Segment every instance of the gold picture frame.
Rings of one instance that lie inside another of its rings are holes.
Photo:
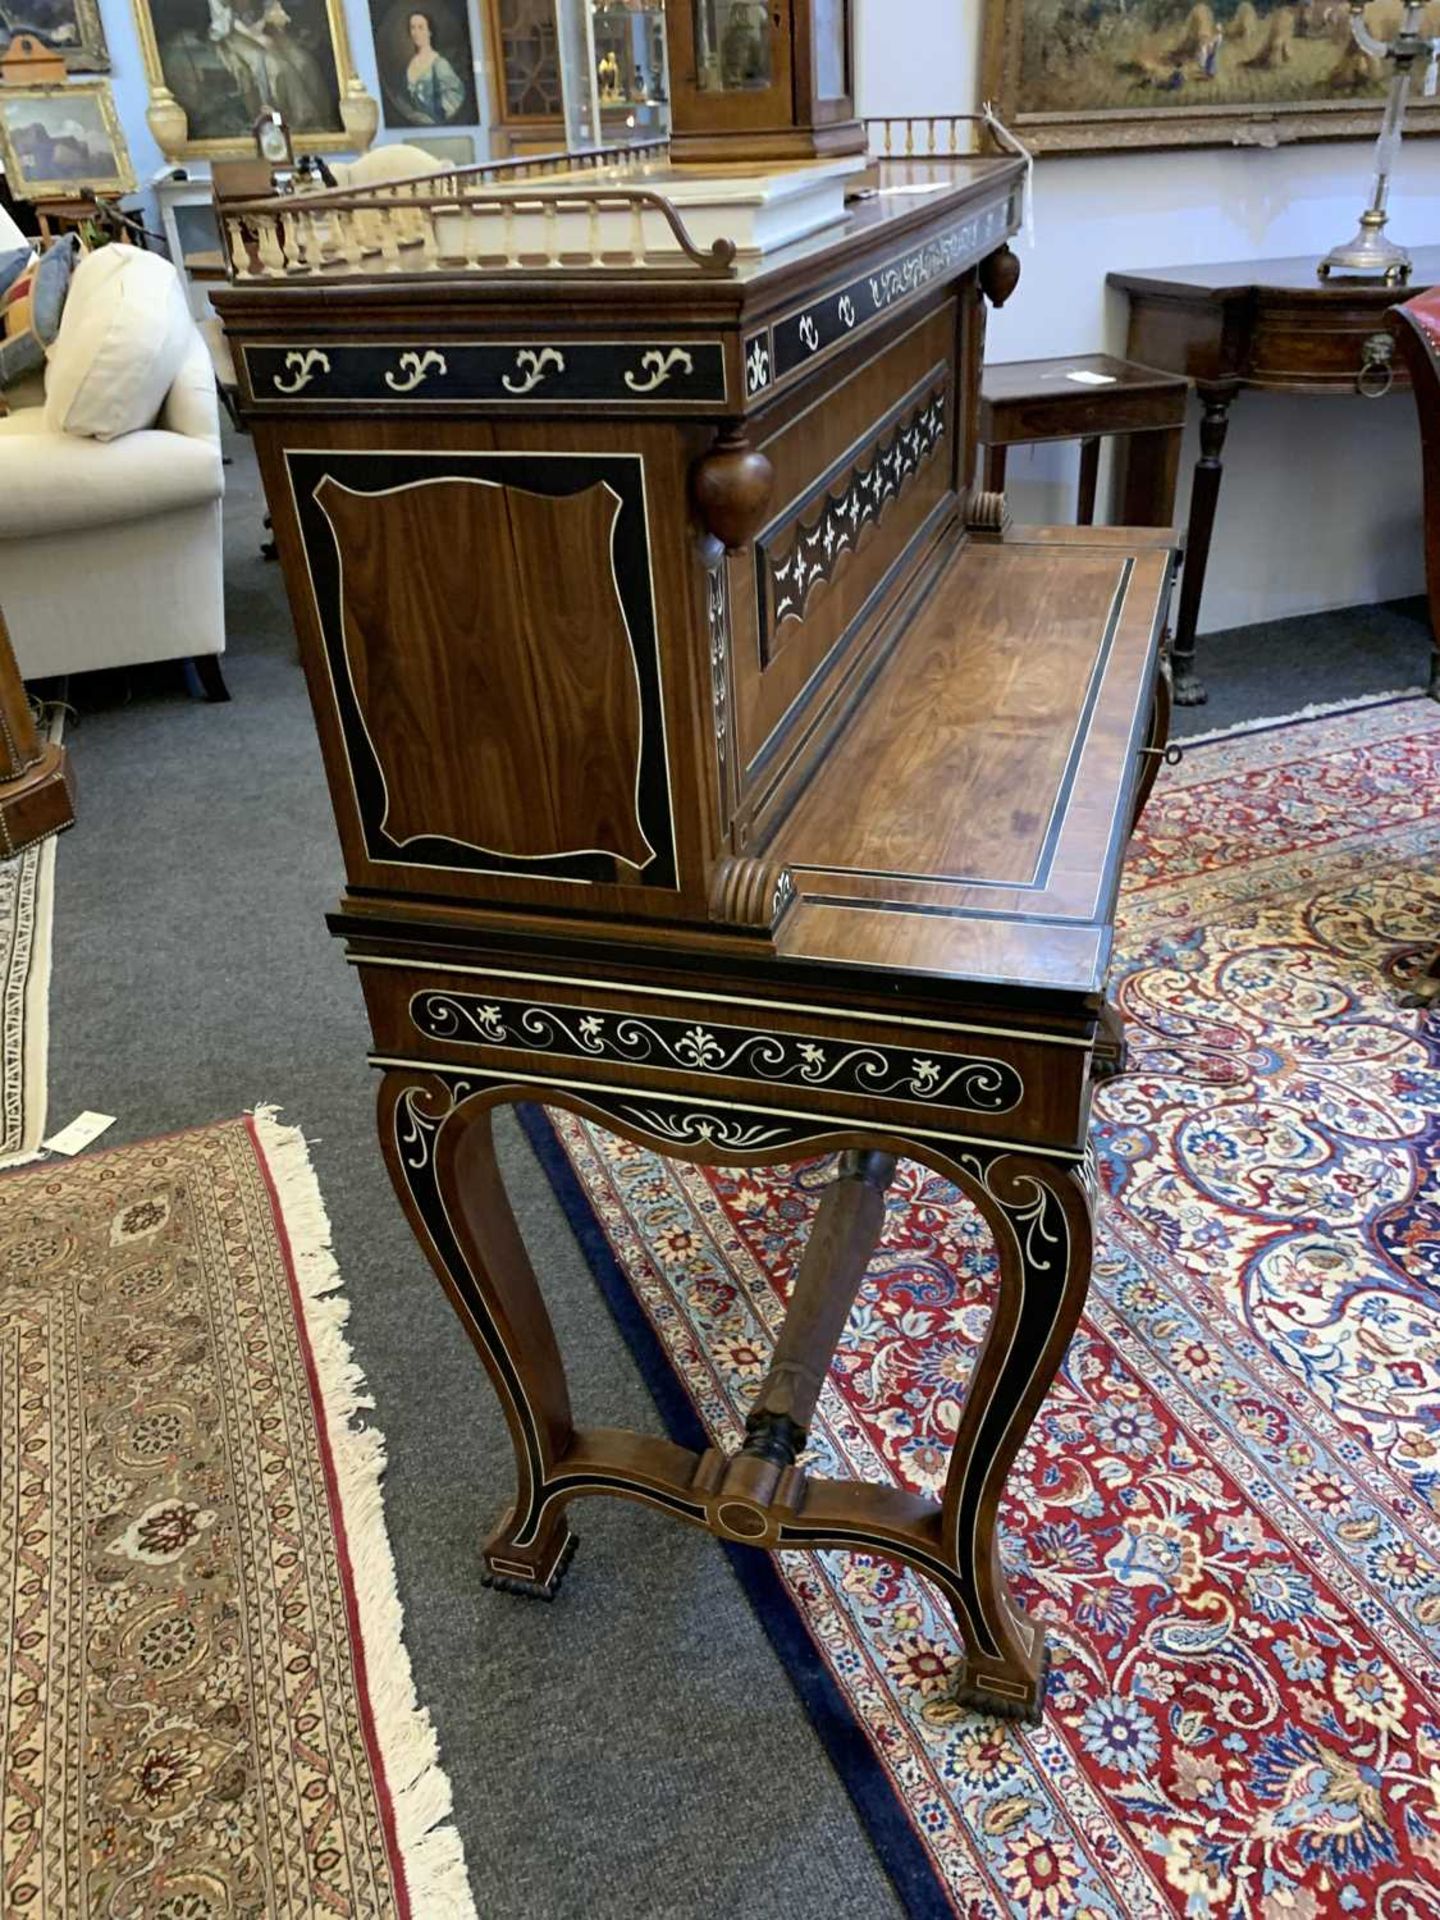
[[[10,189],[20,199],[39,200],[82,197],[88,194],[116,196],[136,191],[136,178],[108,82],[101,80],[68,84],[0,87],[0,157]],[[92,164],[103,158],[108,165]]]
[[[68,71],[86,73],[109,72],[111,64],[105,32],[96,0],[67,0],[70,18],[57,20],[55,9],[47,9],[45,25],[31,24],[25,17],[26,7],[22,4],[6,8],[6,20],[0,27],[0,60],[4,59],[14,38],[24,34],[61,57]],[[76,38],[72,41],[67,34],[73,30]]]
[[[194,0],[132,0],[150,97],[146,120],[163,154],[170,160],[243,158],[255,154],[253,127],[260,112],[273,109],[285,120],[295,152],[363,151],[372,143],[379,121],[378,103],[368,94],[354,66],[342,0],[228,0],[213,9],[211,27],[196,26]]]
[[[1292,142],[1377,136],[1389,77],[1353,48],[1346,5],[1298,8],[1283,0],[1240,0],[1238,7],[1199,0],[1187,10],[1162,0],[1139,0],[1098,14],[1051,0],[986,0],[982,59],[983,93],[1009,128],[1033,152],[1077,153],[1202,146],[1274,147]],[[1406,133],[1440,132],[1440,102],[1420,98],[1418,88],[1411,101]],[[1372,0],[1366,11],[1375,32],[1389,34],[1395,0]],[[1429,8],[1440,32],[1440,0]]]

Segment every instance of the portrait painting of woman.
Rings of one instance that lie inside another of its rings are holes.
[[[425,0],[423,5],[410,4],[408,0],[370,0],[385,124],[391,127],[469,126],[478,120],[473,73],[473,53],[468,20],[458,0]]]

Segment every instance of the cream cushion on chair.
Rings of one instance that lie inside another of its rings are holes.
[[[118,243],[99,248],[80,263],[73,276],[61,330],[47,357],[45,427],[52,433],[107,441],[152,426],[196,335],[180,281],[168,260]]]
[[[420,148],[405,142],[397,142],[372,148],[352,162],[334,162],[331,169],[339,188],[354,189],[402,181],[445,170],[445,164]]]

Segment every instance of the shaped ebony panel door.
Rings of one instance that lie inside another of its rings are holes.
[[[673,850],[643,496],[637,461],[627,457],[539,460],[527,455],[452,456],[440,463],[412,455],[289,455],[334,694],[370,858],[556,878],[673,885]]]

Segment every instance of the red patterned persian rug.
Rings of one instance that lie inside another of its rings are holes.
[[[1100,1920],[1242,1915],[1264,1920],[1440,1915],[1440,1027],[1401,1005],[1404,977],[1440,927],[1440,708],[1418,698],[1197,745],[1162,779],[1132,850],[1113,980],[1131,1045],[1130,1070],[1097,1094],[1093,1140],[1101,1175],[1098,1262],[1087,1315],[1008,1484],[1005,1556],[1024,1606],[1046,1619],[1054,1658],[1043,1725],[1034,1732],[956,1712],[944,1699],[958,1649],[946,1610],[922,1580],[884,1560],[839,1552],[732,1556],[911,1913]],[[569,1115],[532,1113],[526,1123],[676,1438],[738,1444],[829,1164],[736,1175],[670,1164]],[[981,1221],[942,1179],[905,1164],[811,1437],[818,1466],[938,1493],[991,1294],[991,1258]]]
[[[328,1227],[302,1136],[267,1113],[9,1175],[0,1184],[0,1645],[0,1911],[45,1920],[475,1920],[430,1718],[415,1702],[380,1494],[382,1437],[354,1420],[368,1401],[348,1350]]]

